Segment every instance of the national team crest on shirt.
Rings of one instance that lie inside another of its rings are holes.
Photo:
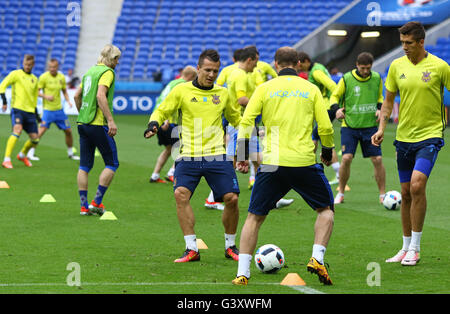
[[[421,72],[423,73],[422,80],[422,81],[427,82],[429,82],[431,79],[431,72],[425,71],[427,72]]]
[[[214,94],[213,96],[212,94],[212,100],[213,104],[217,105],[220,104],[220,98],[219,98],[220,96]]]

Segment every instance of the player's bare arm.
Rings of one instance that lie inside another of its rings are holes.
[[[82,104],[82,90],[79,86],[76,92],[75,91],[74,99],[76,107],[78,111],[79,112],[81,108]]]
[[[384,131],[391,115],[393,109],[395,97],[396,93],[391,92],[387,90],[386,91],[386,97],[381,108],[380,115],[380,121],[379,125],[378,130],[372,137],[372,144],[376,146],[379,146],[382,142],[384,138]]]
[[[71,109],[73,105],[71,102],[68,94],[67,89],[63,89],[61,90],[63,93],[64,97],[68,104]]]
[[[112,116],[111,111],[110,113],[107,97],[108,87],[103,85],[99,85],[98,88],[97,97],[97,101],[98,105],[104,116],[105,117],[108,124],[108,135],[112,137],[116,135],[117,131],[117,127]]]

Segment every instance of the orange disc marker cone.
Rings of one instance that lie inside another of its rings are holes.
[[[293,286],[305,286],[306,284],[304,280],[296,273],[288,273],[285,277],[281,282],[280,285]]]
[[[10,187],[6,181],[0,181],[0,188],[6,189],[10,188]]]
[[[196,239],[196,241],[198,249],[208,249],[208,247],[205,242],[201,239]]]
[[[345,187],[345,191],[350,191],[351,190],[349,186],[347,184]],[[336,189],[336,191],[339,191],[339,185]]]

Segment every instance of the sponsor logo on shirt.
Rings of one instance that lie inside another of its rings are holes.
[[[398,78],[401,79],[406,79],[406,77],[404,73]]]

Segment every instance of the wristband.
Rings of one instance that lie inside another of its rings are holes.
[[[144,136],[145,138],[146,133],[151,132],[149,131],[154,132],[154,128],[158,129],[159,127],[159,125],[157,121],[151,121],[148,123],[148,127],[146,131],[145,129]]]
[[[322,155],[323,159],[325,159],[327,161],[331,161],[332,159],[332,152],[333,148],[330,148],[322,146]]]

